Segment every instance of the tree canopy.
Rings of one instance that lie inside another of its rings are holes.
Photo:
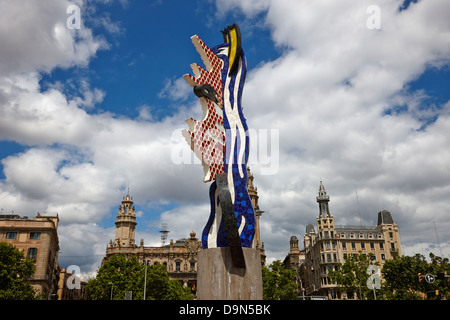
[[[339,265],[337,270],[329,270],[328,275],[331,281],[343,286],[348,292],[355,293],[359,299],[372,298],[373,294],[371,289],[367,288],[367,280],[370,275],[367,271],[369,265],[378,265],[378,262],[372,262],[373,258],[373,254],[369,254],[347,255],[344,263]]]
[[[296,282],[296,271],[293,269],[286,269],[283,264],[280,260],[275,260],[268,268],[264,266],[262,268],[263,294],[263,300],[293,300],[298,299],[298,286]]]
[[[140,263],[135,256],[128,259],[121,255],[114,255],[101,266],[98,270],[96,278],[90,280],[87,284],[86,289],[90,297],[95,300],[124,300],[126,294],[132,291],[132,300],[143,300],[144,296],[144,283],[146,266]],[[146,287],[146,300],[187,300],[192,299],[189,288],[185,288],[180,282],[174,280],[170,280],[168,274],[164,265],[158,264],[147,266]]]
[[[450,272],[450,268],[449,259],[436,256],[430,252],[430,263],[422,254],[417,254],[413,256],[402,256],[395,259],[385,261],[381,273],[382,277],[381,288],[376,290],[376,299],[397,300],[436,299],[442,299],[447,298],[449,282],[449,278],[437,279],[432,283],[427,283],[424,278],[426,274],[436,275],[441,274],[441,276]],[[367,279],[370,275],[366,272],[371,260],[370,255],[360,254],[353,256],[348,256],[343,264],[339,264],[337,270],[329,271],[328,274],[330,280],[341,286],[350,292],[355,292],[359,299],[373,299],[372,289],[367,288]],[[422,281],[419,280],[419,274],[422,274]]]
[[[35,267],[33,261],[25,257],[23,252],[10,244],[1,242],[0,245],[0,300],[33,300],[38,298],[37,291],[31,287],[29,279],[33,277],[35,271]]]
[[[395,260],[390,260],[385,263],[382,270],[382,274],[384,279],[383,288],[383,294],[386,299],[409,299],[437,299],[444,298],[448,292],[448,278],[441,279],[437,279],[431,284],[424,280],[426,274],[438,275],[440,273],[446,274],[450,272],[449,258],[441,258],[431,253],[429,255],[431,262],[428,262],[423,255],[419,254],[412,256],[404,256],[400,257]],[[419,273],[423,275],[422,281],[419,281]],[[439,293],[436,296],[436,289]]]

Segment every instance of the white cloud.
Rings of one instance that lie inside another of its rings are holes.
[[[94,277],[105,253],[106,247],[110,239],[114,239],[115,230],[113,228],[105,229],[93,223],[76,224],[62,225],[58,226],[58,232],[61,251],[60,249],[58,260],[61,268],[66,268],[71,265],[75,265],[79,266],[81,273],[80,278],[86,281]]]
[[[56,66],[67,67],[74,65],[86,66],[96,51],[105,46],[104,40],[94,37],[90,29],[84,28],[77,30],[71,30],[66,27],[66,21],[69,16],[66,12],[67,7],[73,3],[66,1],[45,0],[37,2],[32,0],[18,1],[2,1],[2,8],[0,12],[0,38],[2,45],[0,49],[0,75],[7,75],[11,73],[40,71],[49,71]]]
[[[190,232],[195,231],[197,239],[201,239],[201,235],[204,227],[209,218],[210,210],[209,204],[192,205],[187,205],[164,212],[161,215],[161,222],[167,224],[170,231],[169,238],[174,240],[189,237]]]
[[[216,1],[217,14],[220,18],[231,11],[236,10],[242,11],[246,16],[252,17],[259,13],[263,12],[268,8],[270,1],[266,0],[250,0],[246,1],[232,0],[227,1]]]
[[[192,92],[192,90],[190,86],[186,84],[186,81],[181,77],[174,80],[170,79],[166,79],[163,88],[158,95],[161,97],[168,98],[175,101],[184,101],[189,97]]]

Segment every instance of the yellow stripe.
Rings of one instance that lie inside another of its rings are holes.
[[[235,28],[234,28],[230,30],[228,38],[230,44],[229,51],[229,68],[231,68],[236,57],[237,38],[237,33]]]

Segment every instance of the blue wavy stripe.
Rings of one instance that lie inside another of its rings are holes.
[[[224,159],[225,165],[225,172],[228,172],[229,165],[231,165],[233,182],[227,181],[234,184],[234,210],[237,226],[239,229],[243,216],[245,220],[245,224],[240,235],[242,247],[251,248],[255,230],[255,219],[254,210],[247,188],[247,164],[249,153],[249,137],[247,133],[248,127],[242,111],[241,100],[246,74],[246,65],[244,51],[241,52],[242,71],[239,83],[236,83],[236,74],[231,75],[229,87],[225,88],[228,75],[228,56],[219,53],[221,48],[228,46],[228,44],[223,44],[210,49],[224,61],[224,67],[222,71],[222,78],[223,88],[230,90],[230,104],[234,105],[234,93],[237,89],[237,103],[239,118],[246,133],[244,141],[241,141],[239,135],[236,135],[233,153],[233,163],[228,163],[228,159]],[[210,229],[214,220],[216,211],[215,204],[215,191],[217,187],[215,180],[210,187],[210,197],[211,211],[209,219],[202,233],[202,246],[204,249],[208,248],[208,238]],[[224,223],[222,220],[217,235],[216,247],[223,247],[228,246],[228,242]],[[230,130],[236,130],[236,128],[231,128],[224,107],[224,127],[227,131],[226,140],[226,147],[230,148],[232,142],[231,139]],[[241,143],[245,144],[244,158],[240,165],[238,162],[239,148]],[[244,175],[242,178],[239,173],[239,165]],[[225,152],[225,156],[230,153]],[[226,151],[231,152],[231,150]]]

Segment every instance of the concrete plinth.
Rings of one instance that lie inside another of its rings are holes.
[[[231,258],[230,248],[224,247],[201,250],[198,254],[197,291],[197,300],[262,300],[262,279],[260,251],[255,249],[243,248],[246,267],[245,269],[234,267]]]

